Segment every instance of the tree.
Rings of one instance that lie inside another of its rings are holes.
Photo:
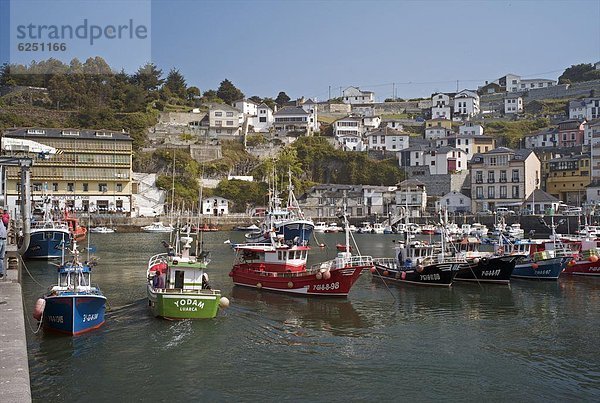
[[[275,101],[278,106],[281,106],[287,104],[290,100],[291,98],[283,91],[281,91],[276,98]]]
[[[267,106],[273,110],[275,110],[276,106],[276,102],[271,98],[264,98],[262,102],[266,104]]]
[[[200,89],[194,86],[187,88],[186,92],[186,96],[189,101],[193,101],[201,97],[201,93]]]
[[[154,63],[148,63],[138,69],[132,78],[132,82],[136,85],[147,91],[155,91],[166,81],[162,77],[163,73]]]
[[[579,64],[568,67],[559,78],[559,83],[562,84],[569,82],[576,82],[587,81],[593,79],[594,66],[589,63],[582,63],[584,64]]]
[[[165,87],[169,89],[172,94],[182,99],[186,99],[186,91],[187,87],[186,82],[183,76],[178,69],[172,68],[167,76],[165,83]]]
[[[239,89],[234,86],[232,82],[226,79],[221,82],[216,94],[216,95],[226,103],[231,105],[235,101],[244,98],[244,94]]]
[[[263,103],[262,98],[259,98],[261,97],[254,95],[256,96],[253,96],[249,98],[248,99],[258,104]]]

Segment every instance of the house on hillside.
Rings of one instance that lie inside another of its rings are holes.
[[[558,211],[560,200],[548,193],[540,189],[535,189],[529,197],[525,201],[523,206],[526,210],[535,214],[550,214],[550,210],[553,209],[555,213]]]
[[[250,123],[253,127],[255,132],[267,133],[274,123],[274,117],[273,110],[268,106],[264,103],[257,106],[257,116],[253,117]]]
[[[467,90],[463,90],[454,96],[454,108],[453,117],[459,117],[463,119],[467,119],[476,115],[480,113],[480,102],[479,95],[474,91]]]
[[[472,122],[467,121],[463,125],[459,126],[459,135],[462,136],[476,136],[483,135],[484,131],[483,127],[480,125]]]
[[[335,139],[340,148],[346,151],[357,151],[361,152],[366,150],[367,148],[362,136],[350,133],[346,134],[339,134],[335,136]]]
[[[256,102],[249,100],[245,99],[241,99],[234,102],[232,106],[242,112],[242,114],[246,117],[252,116],[256,116],[257,115],[257,111],[258,105]]]
[[[458,135],[454,134],[446,137],[436,139],[435,142],[436,147],[440,147],[447,146],[459,149],[465,152],[467,161],[470,161],[474,154],[479,153],[484,153],[496,148],[496,142],[494,137],[481,135]]]
[[[546,186],[546,191],[555,197],[568,204],[579,206],[585,201],[586,189],[591,182],[591,177],[590,173],[591,167],[590,154],[578,154],[580,155],[564,156],[551,160],[548,163],[549,169],[547,173]]]
[[[317,103],[311,98],[305,100],[303,96],[301,99],[297,101],[297,105],[310,114],[308,118],[308,122],[312,133],[320,132],[320,125],[318,121],[318,116]]]
[[[417,167],[421,166],[427,169],[431,175],[439,175],[459,172],[467,169],[467,155],[463,150],[447,146],[435,147],[420,145],[409,147],[400,151],[399,163],[400,167]]]
[[[386,126],[385,128],[368,132],[366,136],[369,150],[398,151],[408,148],[410,135],[400,131],[389,129]]]
[[[396,213],[406,214],[410,217],[421,217],[425,211],[427,204],[427,191],[424,183],[416,179],[407,179],[397,185],[396,196]]]
[[[351,86],[347,88],[343,91],[342,98],[343,102],[347,104],[367,104],[375,102],[374,96],[374,92],[370,91],[363,91],[356,87]]]
[[[584,122],[577,120],[567,120],[558,123],[558,146],[562,148],[565,147],[572,147],[584,144]]]
[[[446,119],[450,120],[452,116],[451,103],[451,95],[442,93],[437,93],[432,95],[432,99],[431,115],[432,119]]]
[[[459,192],[455,191],[451,191],[438,199],[435,206],[437,211],[444,209],[448,211],[448,213],[469,213],[471,210],[471,199],[465,195]]]
[[[337,120],[332,123],[334,137],[335,136],[348,135],[359,136],[363,136],[367,130],[363,122],[363,117],[356,115],[349,115],[345,117]]]
[[[585,98],[581,100],[573,100],[569,102],[569,119],[582,120],[591,120],[600,118],[600,98],[597,97],[593,98]]]
[[[274,128],[277,135],[312,135],[314,124],[310,121],[312,114],[301,107],[297,106],[285,106],[273,114],[274,118]]]
[[[523,99],[520,95],[516,94],[508,94],[504,99],[504,114],[518,114],[523,112]]]
[[[222,197],[216,196],[212,196],[202,200],[202,214],[210,216],[223,216],[229,214],[229,205],[230,201]]]
[[[205,118],[201,122],[201,126],[208,126],[207,134],[211,137],[226,136],[239,136],[241,133],[240,124],[240,120],[243,120],[243,115],[240,110],[229,105],[217,103],[208,103],[209,111]]]

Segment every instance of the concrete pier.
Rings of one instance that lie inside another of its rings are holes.
[[[0,279],[0,402],[31,402],[31,394],[24,317],[22,290],[19,281],[19,267],[9,263],[9,258],[13,263],[16,252],[16,247],[9,244],[5,260],[7,267],[5,278]]]

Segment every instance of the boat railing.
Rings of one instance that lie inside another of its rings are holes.
[[[196,295],[209,295],[220,294],[221,292],[220,290],[210,289],[192,289],[170,288],[153,288],[154,293],[174,293]]]
[[[166,253],[163,253],[152,256],[149,260],[148,265],[148,271],[156,265],[162,263],[167,263],[168,261],[168,254]]]

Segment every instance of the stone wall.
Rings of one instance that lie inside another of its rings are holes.
[[[418,180],[424,183],[426,187],[427,195],[434,197],[440,197],[452,191],[460,192],[465,186],[469,179],[468,171],[463,171],[453,174],[448,174],[432,175],[428,173],[428,167],[406,167],[405,170],[409,178]],[[424,170],[426,173],[422,174]]]

